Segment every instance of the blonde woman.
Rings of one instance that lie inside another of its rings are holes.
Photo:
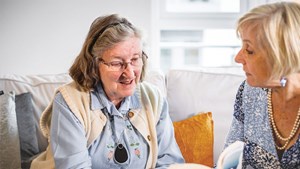
[[[242,65],[246,75],[246,81],[242,83],[237,92],[232,123],[225,146],[226,147],[237,141],[243,141],[245,144],[243,151],[243,168],[250,166],[253,168],[276,168],[293,169],[300,168],[300,108],[300,5],[295,2],[278,2],[257,7],[251,10],[239,19],[237,29],[237,31],[242,41],[242,47],[234,60]]]

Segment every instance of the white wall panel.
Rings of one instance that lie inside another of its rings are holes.
[[[74,59],[79,52],[86,36],[91,22],[97,17],[104,14],[117,13],[126,17],[145,32],[148,38],[147,40],[148,48],[151,48],[151,30],[151,1],[145,0],[90,0],[88,1],[82,0],[2,0],[0,2],[0,74],[50,74],[67,72]]]

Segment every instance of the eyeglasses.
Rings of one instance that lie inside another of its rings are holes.
[[[106,62],[101,58],[99,59],[101,63],[105,64],[111,71],[124,71],[127,67],[129,63],[134,69],[141,68],[142,64],[143,66],[142,56],[139,57],[131,59],[131,61],[129,62],[118,61]]]

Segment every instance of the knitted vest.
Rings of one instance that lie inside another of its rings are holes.
[[[134,112],[135,116],[129,119],[133,125],[142,135],[147,142],[149,146],[149,156],[146,167],[148,169],[155,168],[158,152],[157,138],[156,129],[156,125],[159,119],[162,110],[163,100],[163,96],[158,90],[148,83],[144,82],[137,85],[137,93],[142,104],[143,109],[138,112]],[[100,135],[105,124],[107,119],[105,115],[99,110],[91,110],[90,107],[90,92],[86,92],[78,85],[74,81],[57,89],[55,93],[60,92],[67,104],[71,110],[83,125],[86,133],[87,143],[87,147]],[[55,165],[50,144],[49,144],[46,150],[33,160],[31,165],[31,169],[54,169]],[[41,116],[40,123],[41,130],[44,136],[50,141],[50,130],[52,110],[53,102],[54,97],[51,102],[44,111]]]

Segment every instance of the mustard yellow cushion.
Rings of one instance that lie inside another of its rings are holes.
[[[201,164],[212,167],[214,163],[213,158],[213,124],[212,115],[211,111],[206,113],[200,113],[189,118],[178,122],[173,122],[175,133],[175,137],[184,158],[187,163],[194,163]]]

